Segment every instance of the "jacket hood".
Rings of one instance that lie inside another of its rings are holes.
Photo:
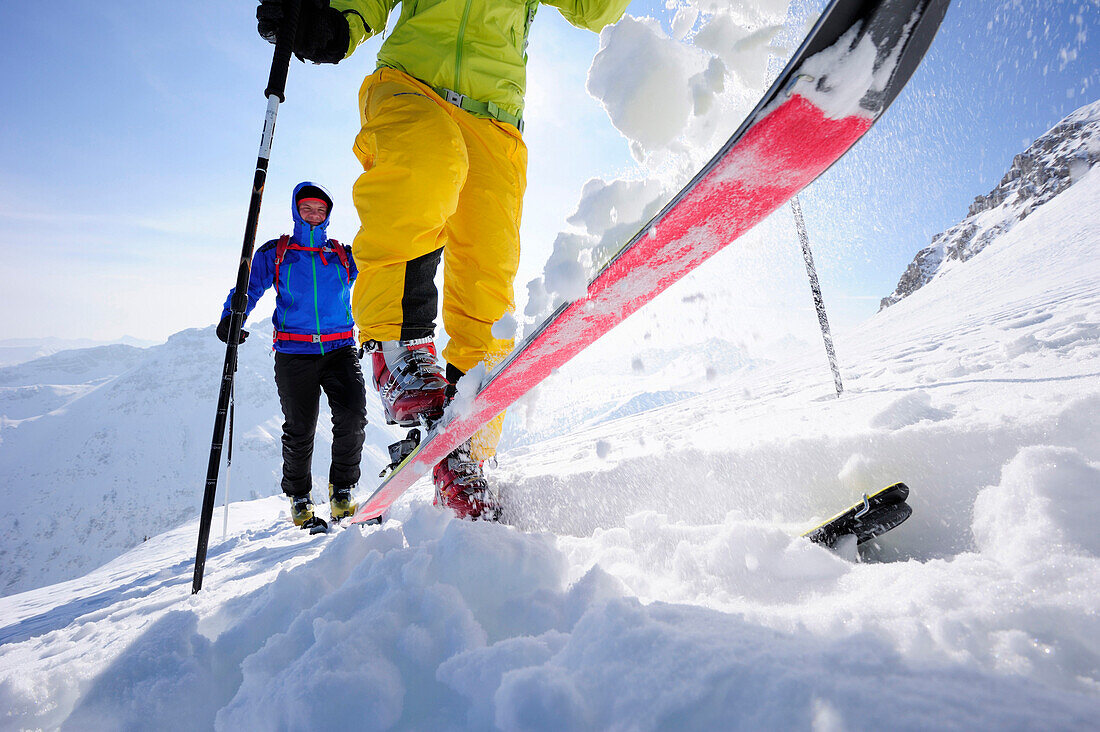
[[[301,245],[323,246],[327,241],[327,227],[330,220],[333,207],[332,197],[326,189],[319,184],[308,181],[303,181],[294,188],[291,202],[292,216],[294,223],[294,238]],[[319,198],[327,202],[328,208],[328,213],[324,221],[314,227],[300,217],[297,208],[298,201],[304,198]]]

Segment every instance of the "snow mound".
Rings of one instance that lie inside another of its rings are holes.
[[[1048,553],[1081,553],[1100,558],[1100,463],[1088,461],[1077,449],[1033,446],[1022,450],[1005,466],[1000,485],[985,488],[975,499],[973,529],[976,543],[983,552],[1008,562],[1023,562]]]
[[[781,629],[763,619],[696,605],[643,602],[598,565],[582,570],[553,536],[524,534],[504,526],[459,521],[421,505],[401,524],[393,522],[365,532],[351,529],[309,544],[321,547],[312,560],[274,574],[278,564],[269,561],[267,581],[248,593],[211,607],[201,594],[135,626],[135,637],[86,683],[64,674],[37,681],[61,706],[33,708],[33,687],[7,679],[0,687],[0,702],[26,725],[87,729],[140,728],[157,719],[158,727],[188,729],[505,729],[509,730],[809,728],[825,719],[844,727],[956,728],[966,718],[1009,729],[1031,719],[1056,728],[1082,727],[1096,710],[1095,700],[1011,675],[985,672],[971,665],[899,654],[888,634],[844,627],[844,610],[820,608],[836,617],[825,627],[792,623]],[[626,530],[631,540],[664,565],[677,565],[703,589],[707,580],[724,582],[730,595],[758,596],[781,617],[788,602],[800,603],[835,584],[838,594],[857,568],[823,550],[730,517],[716,536],[649,514],[633,517]],[[890,689],[890,704],[868,704],[867,689],[870,678]],[[128,611],[144,619],[162,601],[141,600]],[[627,537],[595,537],[608,551]],[[745,545],[760,553],[762,562],[746,561]],[[84,632],[97,633],[100,621],[90,619]],[[257,554],[246,542],[230,551]],[[896,616],[890,621],[914,631],[912,624]],[[913,583],[919,589],[931,580],[931,574]],[[169,595],[184,598],[182,586]]]

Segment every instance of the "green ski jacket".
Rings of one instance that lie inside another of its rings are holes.
[[[516,117],[522,116],[526,83],[525,69],[527,37],[540,0],[402,0],[400,15],[392,32],[384,41],[378,55],[378,65],[396,68],[436,88],[449,89],[483,103],[493,105]],[[349,56],[363,40],[384,30],[390,13],[400,0],[330,0],[330,6],[344,13],[350,27]],[[554,6],[573,25],[596,32],[621,18],[630,0],[542,0],[543,4]]]

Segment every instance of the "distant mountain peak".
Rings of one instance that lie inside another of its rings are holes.
[[[881,300],[880,311],[906,297],[958,263],[966,262],[1036,209],[1067,189],[1100,160],[1100,99],[1079,108],[1037,139],[1023,152],[1014,157],[1011,167],[996,187],[986,195],[976,197],[963,221],[933,237],[931,244],[919,252],[902,275],[894,292]]]

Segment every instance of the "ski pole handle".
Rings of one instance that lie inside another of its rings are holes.
[[[296,35],[300,11],[300,0],[282,0],[283,18],[276,40],[275,48],[267,86],[264,93],[266,97],[276,96],[281,104],[285,99],[284,93],[290,59]]]

